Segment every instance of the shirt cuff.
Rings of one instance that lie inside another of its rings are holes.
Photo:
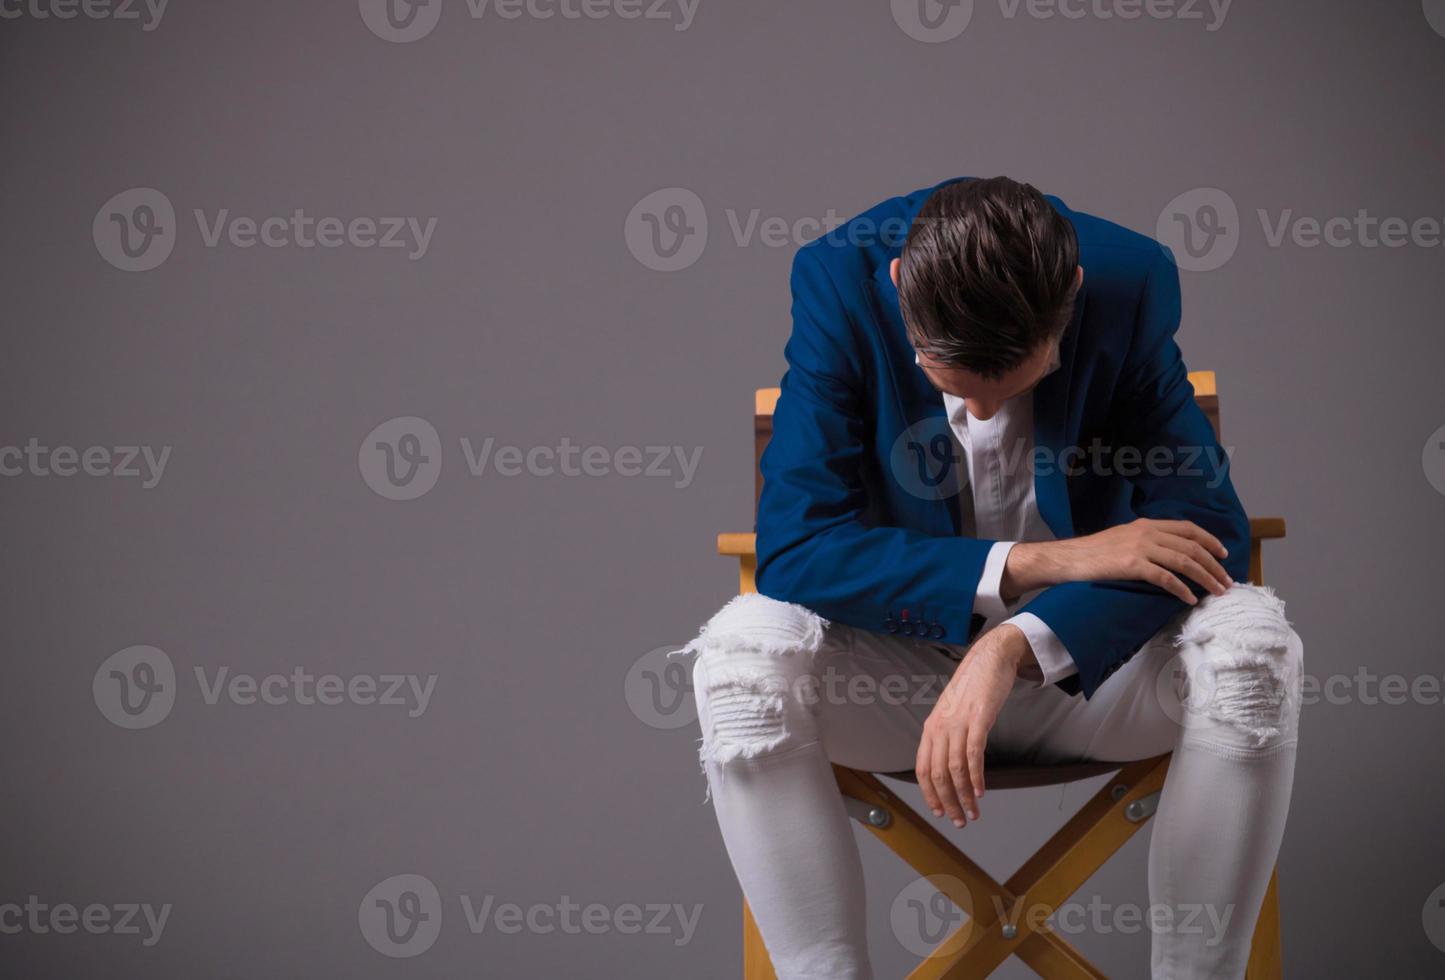
[[[1025,636],[1029,642],[1039,669],[1024,671],[1022,675],[1037,682],[1039,686],[1051,685],[1078,672],[1077,667],[1062,642],[1048,625],[1034,613],[1022,612],[1004,621],[1017,627]]]
[[[1002,578],[1009,553],[1017,542],[1001,542],[994,543],[988,553],[984,567],[977,586],[974,603],[974,611],[988,619],[994,619],[1007,615],[1008,609],[1001,595]]]

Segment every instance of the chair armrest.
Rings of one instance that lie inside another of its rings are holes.
[[[756,533],[732,532],[717,535],[717,550],[720,555],[737,557],[740,562],[740,587],[743,592],[754,592],[754,576],[756,569]],[[1250,578],[1255,584],[1262,584],[1262,552],[1261,541],[1269,539],[1280,539],[1286,537],[1286,525],[1283,517],[1250,518],[1251,553]]]
[[[1250,532],[1252,540],[1277,539],[1286,537],[1286,526],[1285,519],[1281,517],[1270,517],[1266,518],[1250,518]]]
[[[756,533],[720,533],[717,538],[717,545],[718,555],[733,556],[756,555]]]
[[[1256,585],[1263,585],[1262,559],[1263,555],[1262,541],[1269,539],[1278,539],[1286,537],[1285,518],[1273,517],[1275,518],[1251,518],[1250,523],[1250,532],[1249,581]]]
[[[756,533],[731,532],[717,534],[717,553],[726,556],[756,556]],[[1283,517],[1250,518],[1250,532],[1252,540],[1278,539],[1286,537],[1286,525]]]
[[[721,555],[738,557],[739,563],[739,587],[742,594],[756,591],[754,579],[757,565],[756,550],[756,533],[719,533],[717,540],[717,551]]]

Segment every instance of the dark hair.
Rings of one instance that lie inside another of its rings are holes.
[[[1020,365],[1044,343],[1060,336],[1072,317],[1079,249],[1073,227],[1033,186],[1003,177],[959,181],[940,188],[928,197],[913,223],[902,251],[899,284],[900,307],[913,346],[933,359],[995,379]]]

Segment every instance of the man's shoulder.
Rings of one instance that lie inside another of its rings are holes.
[[[1129,287],[1141,284],[1160,263],[1173,261],[1166,248],[1151,237],[1099,216],[1070,209],[1057,199],[1049,198],[1073,224],[1080,248],[1080,264],[1084,267],[1086,284],[1101,286],[1107,284]]]
[[[801,246],[795,256],[795,265],[818,265],[837,279],[870,278],[900,253],[914,218],[928,196],[940,187],[968,178],[955,178],[941,183],[888,198],[832,227],[817,238]]]

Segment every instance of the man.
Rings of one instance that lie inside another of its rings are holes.
[[[1174,336],[1180,319],[1178,276],[1167,252],[1154,242],[1006,178],[956,180],[883,203],[797,253],[792,276],[794,322],[758,513],[758,594],[735,598],[692,643],[704,765],[726,847],[780,977],[869,978],[861,865],[829,762],[879,772],[913,769],[929,809],[959,828],[980,817],[989,759],[1126,761],[1175,752],[1153,827],[1149,873],[1151,905],[1167,907],[1174,923],[1215,922],[1216,928],[1158,928],[1153,935],[1153,975],[1172,978],[1243,977],[1253,929],[1282,837],[1294,770],[1302,649],[1275,596],[1245,584],[1249,525],[1229,480],[1227,459],[1194,399]],[[930,697],[887,697],[898,681],[936,680],[943,693]]]

